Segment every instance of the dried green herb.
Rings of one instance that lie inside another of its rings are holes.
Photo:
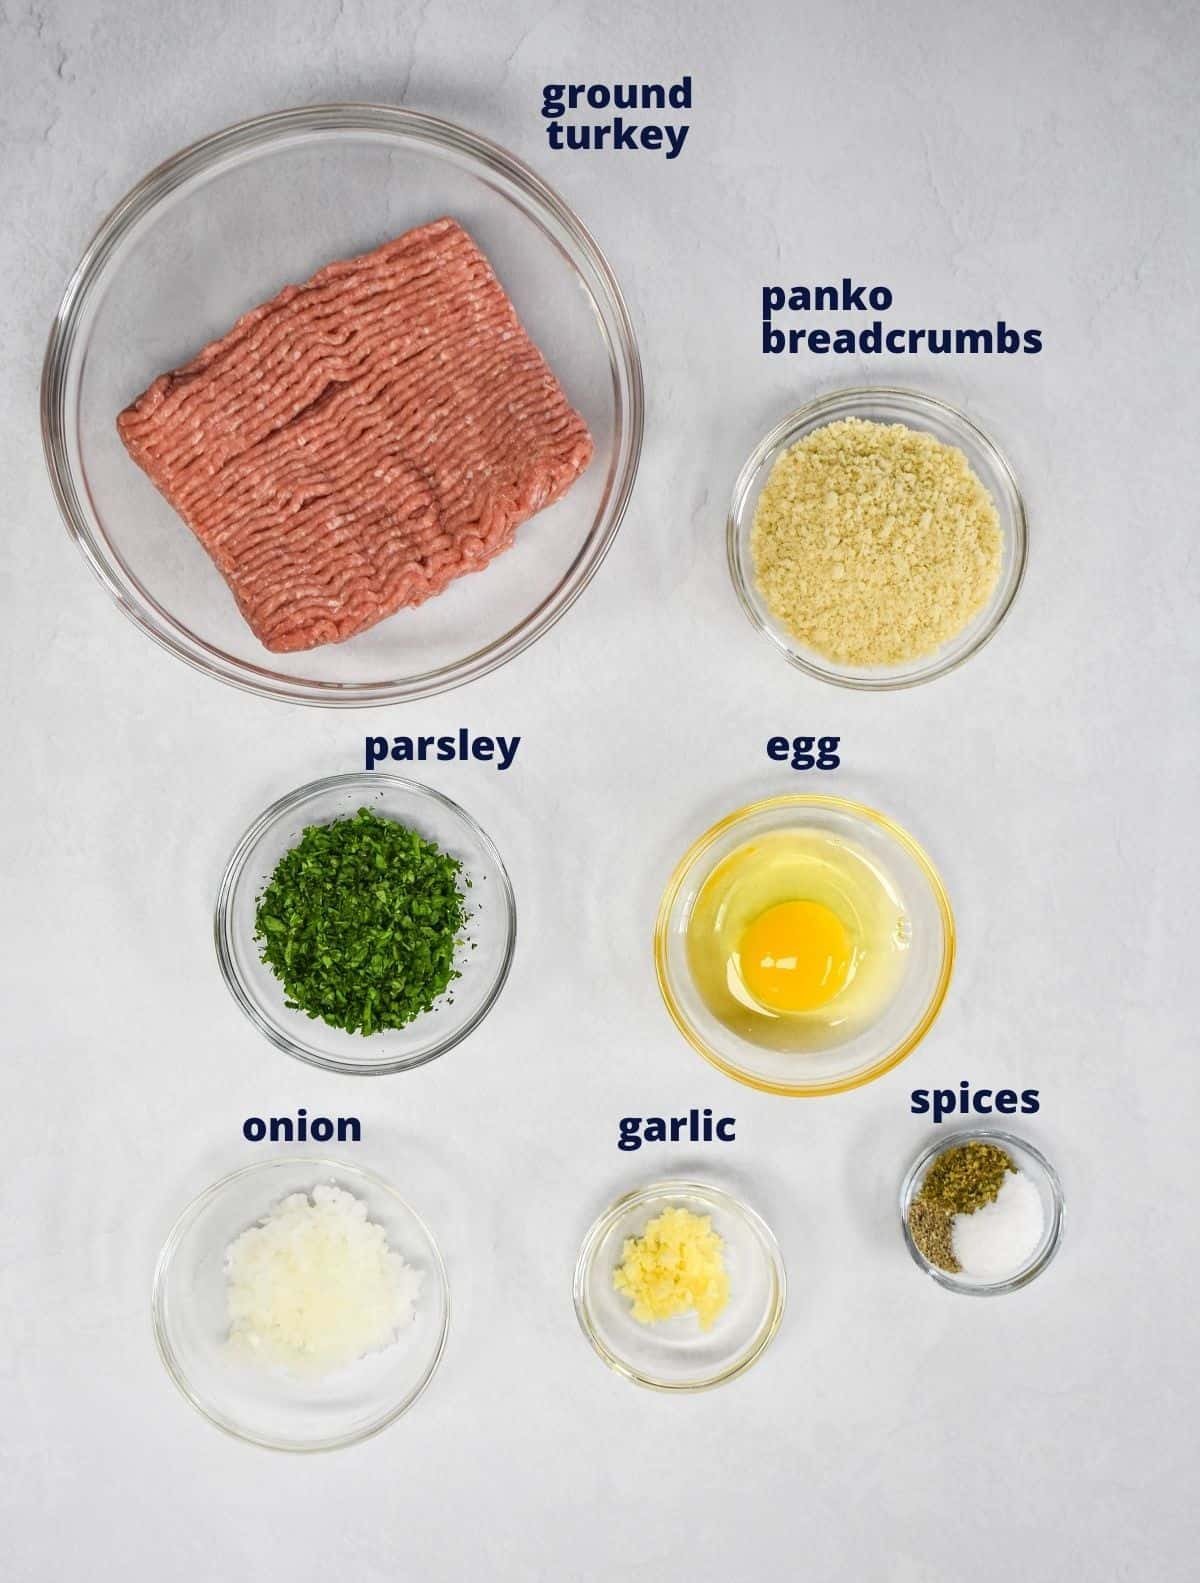
[[[993,1144],[974,1140],[966,1144],[950,1147],[938,1156],[925,1173],[919,1196],[926,1201],[939,1203],[950,1213],[971,1213],[996,1199],[1006,1173],[1016,1171],[1017,1167],[1007,1152]]]
[[[367,1035],[404,1026],[431,1007],[459,975],[453,962],[467,919],[460,883],[462,863],[399,823],[362,807],[353,817],[306,828],[299,842],[282,857],[257,903],[255,929],[261,957],[284,986],[288,1006],[335,1027]]]
[[[914,1243],[929,1262],[951,1273],[958,1273],[961,1268],[953,1253],[952,1224],[954,1214],[973,1213],[996,1199],[1006,1174],[1017,1170],[1016,1164],[1004,1149],[981,1140],[973,1140],[967,1144],[950,1147],[937,1156],[925,1173],[919,1190],[910,1206],[908,1222]]]

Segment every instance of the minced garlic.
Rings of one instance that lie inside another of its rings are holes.
[[[897,665],[930,654],[960,632],[986,605],[1001,571],[1002,533],[994,503],[961,451],[908,426],[848,418],[819,428],[778,457],[757,504],[751,538],[757,585],[772,615],[800,642],[837,663],[856,666]]]
[[[641,1323],[649,1324],[695,1310],[702,1330],[709,1329],[729,1301],[729,1281],[723,1259],[723,1240],[712,1230],[711,1217],[696,1215],[683,1208],[669,1208],[648,1222],[641,1237],[625,1239],[620,1266],[614,1272],[615,1289],[632,1300],[632,1316]]]

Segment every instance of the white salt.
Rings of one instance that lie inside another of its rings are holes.
[[[1016,1274],[1027,1264],[1041,1242],[1045,1227],[1045,1218],[1041,1195],[1035,1183],[1023,1172],[1006,1174],[996,1200],[972,1213],[954,1215],[951,1227],[952,1249],[963,1274],[971,1278],[990,1281],[1003,1280]]]

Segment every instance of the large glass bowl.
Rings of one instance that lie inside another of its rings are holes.
[[[430,1381],[444,1350],[449,1322],[449,1289],[438,1247],[425,1224],[390,1185],[368,1170],[320,1159],[281,1158],[257,1163],[226,1176],[194,1200],[181,1214],[161,1251],[154,1278],[152,1304],[155,1336],[162,1361],[183,1395],[214,1424],[232,1435],[272,1449],[297,1452],[335,1449],[360,1441],[380,1431],[411,1407]],[[388,1245],[424,1277],[412,1324],[388,1347],[326,1377],[311,1380],[260,1368],[230,1353],[224,1264],[227,1246],[286,1196],[332,1182],[366,1203],[369,1219],[386,1230]]]
[[[876,810],[841,798],[814,794],[784,794],[740,808],[707,830],[680,859],[663,895],[655,932],[655,962],[660,988],[672,1020],[695,1049],[720,1071],[760,1091],[805,1098],[834,1094],[871,1082],[906,1058],[932,1026],[947,993],[955,954],[955,928],[948,898],[930,858],[906,831]],[[710,1008],[693,979],[686,942],[693,909],[709,875],[736,849],[769,833],[797,828],[822,832],[851,847],[882,874],[900,902],[907,945],[900,980],[874,1019],[846,1039],[834,1033],[826,1047],[771,1048],[752,1042],[724,1023]]]
[[[786,1275],[776,1239],[764,1221],[744,1203],[717,1187],[684,1180],[662,1180],[621,1196],[591,1227],[580,1251],[574,1281],[574,1301],[580,1325],[595,1351],[611,1369],[637,1384],[666,1392],[690,1392],[711,1388],[739,1376],[761,1357],[780,1327],[786,1301]],[[723,1258],[730,1281],[729,1301],[708,1332],[701,1329],[694,1311],[646,1326],[633,1318],[629,1299],[616,1291],[612,1281],[627,1238],[641,1237],[648,1222],[670,1207],[711,1218],[712,1227],[724,1243]]]
[[[1011,468],[992,440],[966,416],[945,402],[912,390],[864,387],[835,392],[813,401],[783,419],[756,447],[737,478],[727,524],[727,555],[735,592],[751,621],[795,667],[823,681],[863,690],[899,689],[931,680],[956,668],[988,642],[1010,608],[1022,580],[1027,558],[1026,512]],[[819,428],[847,418],[902,425],[932,434],[936,439],[961,451],[993,500],[1002,532],[1001,570],[986,606],[959,633],[932,653],[899,665],[871,667],[842,665],[806,647],[771,613],[757,586],[751,539],[758,499],[779,456]]]
[[[507,977],[515,946],[516,908],[509,876],[492,841],[462,808],[432,788],[395,776],[375,772],[334,776],[297,789],[271,806],[252,824],[233,851],[219,887],[214,926],[217,956],[226,985],[251,1022],[278,1047],[306,1063],[341,1073],[377,1075],[406,1070],[427,1063],[454,1047],[476,1028],[497,1000]],[[413,830],[461,862],[469,918],[466,937],[455,964],[462,975],[436,1004],[403,1028],[383,1030],[368,1036],[338,1029],[287,1006],[282,985],[262,959],[254,934],[257,900],[283,855],[297,843],[306,827],[352,816],[364,806]]]
[[[632,328],[619,288],[599,248],[566,204],[528,168],[485,138],[438,119],[387,105],[329,105],[289,110],[233,126],[189,147],[146,176],[103,222],[68,285],[49,339],[42,381],[42,425],[50,476],[65,522],[95,573],[137,625],[165,648],[207,674],[252,692],[307,704],[364,705],[429,696],[481,676],[521,652],[565,613],[595,572],[613,540],[630,496],[642,440],[642,377]],[[412,227],[447,214],[462,222],[488,255],[530,333],[591,430],[597,450],[589,468],[563,499],[519,528],[514,545],[482,574],[463,577],[418,609],[402,611],[349,641],[291,655],[271,654],[252,634],[203,548],[125,451],[115,428],[116,415],[160,373],[186,361],[244,312],[333,259],[356,255]]]

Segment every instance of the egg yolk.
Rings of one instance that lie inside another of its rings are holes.
[[[739,946],[740,971],[745,986],[760,1005],[779,1012],[803,1012],[824,1006],[844,988],[852,969],[854,953],[850,935],[834,911],[820,903],[801,899],[772,905],[748,926]]]

